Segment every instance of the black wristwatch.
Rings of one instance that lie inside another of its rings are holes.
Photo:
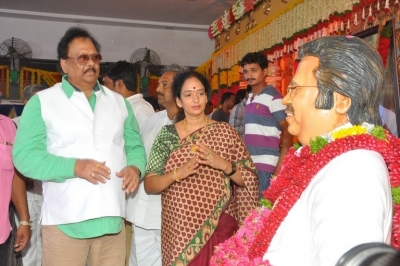
[[[235,174],[237,170],[236,165],[232,163],[231,166],[232,164],[232,171],[228,174],[224,174],[229,177],[230,177]]]

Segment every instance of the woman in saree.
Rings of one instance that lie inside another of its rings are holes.
[[[255,167],[240,137],[230,125],[224,122],[217,122],[208,118],[205,114],[208,93],[212,90],[206,78],[196,72],[189,71],[181,74],[175,78],[172,86],[177,105],[182,109],[177,116],[175,124],[163,127],[157,136],[151,151],[144,183],[147,193],[162,193],[162,256],[163,266],[176,265],[208,265],[215,246],[229,238],[237,229],[249,211],[257,205],[258,199],[258,184]]]

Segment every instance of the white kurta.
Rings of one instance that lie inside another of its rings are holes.
[[[145,192],[143,180],[141,180],[137,192],[129,197],[127,201],[127,217],[125,218],[137,226],[146,229],[161,229],[161,195],[150,195]],[[149,118],[141,129],[141,133],[146,153],[148,158],[155,139],[157,135],[163,126],[172,124],[174,122],[168,118],[167,111],[163,110],[154,114],[154,115]]]
[[[263,259],[268,259],[273,266],[330,266],[335,265],[341,256],[351,248],[363,243],[378,242],[390,243],[392,216],[392,206],[391,191],[387,168],[382,156],[374,151],[360,150],[353,150],[345,153],[335,158],[324,167],[313,179],[281,224],[271,242],[270,246]]]
[[[140,129],[142,128],[144,124],[150,116],[154,115],[154,109],[150,103],[149,103],[144,99],[142,94],[139,93],[134,95],[127,98],[126,99],[130,104],[132,108],[132,110],[138,123]]]

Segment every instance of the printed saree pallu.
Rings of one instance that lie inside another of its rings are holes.
[[[194,132],[180,141],[174,125],[166,126],[166,130],[161,130],[166,134],[171,134],[167,139],[176,139],[175,143],[168,141],[156,141],[154,145],[164,145],[159,154],[166,150],[170,151],[164,167],[164,173],[172,172],[175,167],[180,167],[196,155],[192,147],[196,141],[200,141],[206,145],[228,161],[235,163],[245,183],[245,188],[234,185],[235,193],[232,192],[230,178],[225,176],[223,171],[214,169],[206,165],[200,165],[195,174],[179,182],[175,182],[162,193],[162,243],[163,265],[188,265],[197,255],[211,257],[211,252],[201,252],[216,229],[222,214],[234,217],[227,221],[236,221],[235,225],[229,224],[221,225],[230,228],[237,228],[236,223],[241,223],[249,211],[257,205],[258,199],[258,183],[254,165],[242,141],[234,129],[225,123],[213,123]],[[226,236],[232,235],[235,229]]]

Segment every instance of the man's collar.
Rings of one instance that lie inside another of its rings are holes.
[[[68,76],[65,73],[62,78],[62,88],[64,92],[67,96],[69,98],[71,97],[74,91],[78,92],[82,92],[80,89],[70,83],[67,79]],[[105,96],[105,92],[103,88],[99,83],[98,81],[97,81],[93,89],[94,92],[101,91]]]
[[[135,94],[130,96],[125,99],[129,100],[134,99],[138,99],[142,98],[143,100],[143,95],[141,93],[137,93]]]

